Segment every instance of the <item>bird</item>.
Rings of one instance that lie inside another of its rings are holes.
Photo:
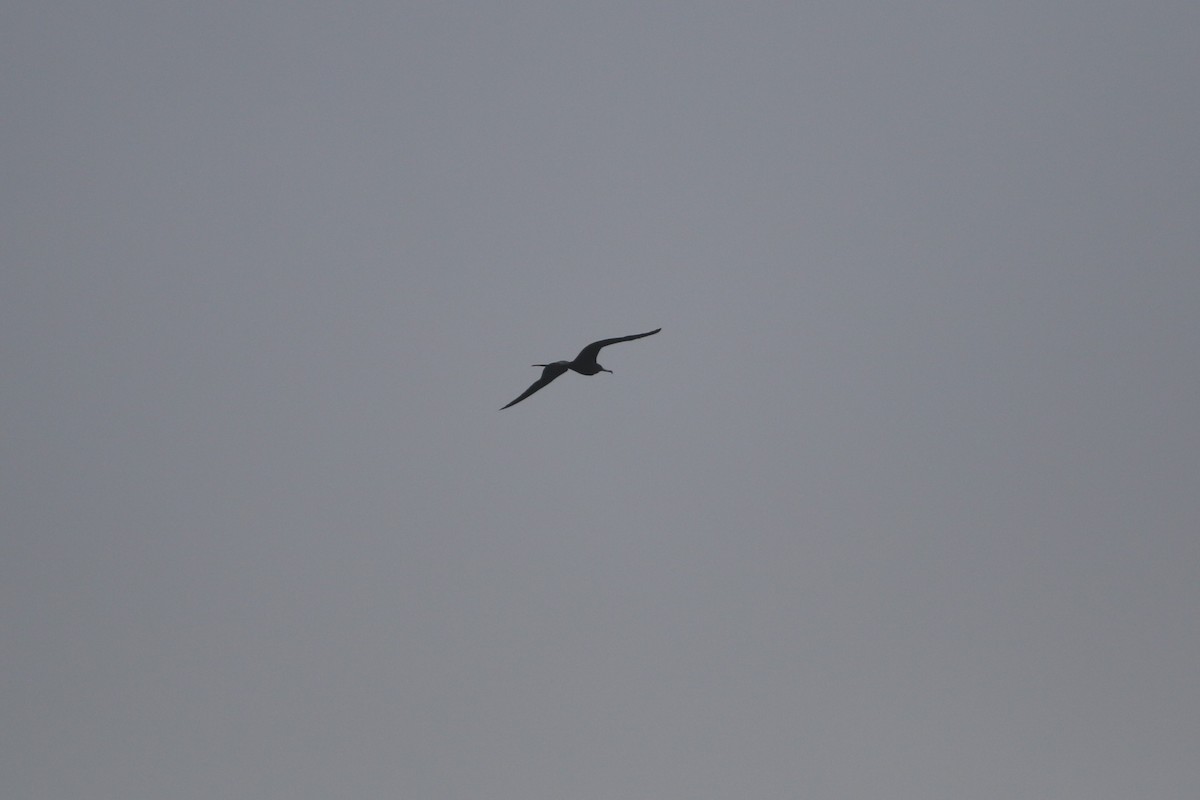
[[[520,402],[547,385],[555,379],[569,370],[589,376],[604,372],[613,373],[596,362],[600,349],[612,344],[643,338],[661,332],[661,327],[649,332],[601,340],[591,343],[582,349],[573,361],[559,361],[546,364],[536,364],[531,366],[544,368],[541,377],[524,392],[501,409],[506,409]]]

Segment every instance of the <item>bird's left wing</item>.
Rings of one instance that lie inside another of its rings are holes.
[[[602,348],[615,343],[629,341],[646,337],[660,332],[661,328],[649,332],[601,340],[587,345],[579,354],[576,360],[582,362],[594,362]]]

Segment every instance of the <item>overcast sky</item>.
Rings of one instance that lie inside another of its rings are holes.
[[[382,798],[524,800],[819,798],[1127,800],[1200,797],[1200,5],[1192,2],[215,2],[11,0],[0,9],[0,651],[0,788],[7,799],[157,800]],[[609,375],[569,375],[501,413],[539,373],[528,365],[573,357],[588,341],[663,328],[659,335],[604,350]]]

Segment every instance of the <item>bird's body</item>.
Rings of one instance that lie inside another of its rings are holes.
[[[612,373],[597,362],[598,353],[603,347],[616,343],[642,338],[660,332],[661,327],[650,332],[602,340],[594,342],[583,348],[573,361],[559,361],[546,364],[536,364],[532,366],[544,367],[540,378],[518,397],[502,408],[502,410],[518,403],[545,386],[568,370],[589,376],[604,372]]]

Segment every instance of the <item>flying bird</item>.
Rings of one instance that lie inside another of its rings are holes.
[[[592,343],[583,348],[573,361],[559,361],[547,364],[536,364],[531,366],[544,367],[541,377],[536,381],[522,394],[500,409],[503,410],[518,403],[544,387],[568,370],[572,370],[581,374],[590,376],[602,372],[613,373],[596,362],[600,349],[612,344],[638,339],[658,333],[661,327],[649,332],[601,340]]]

